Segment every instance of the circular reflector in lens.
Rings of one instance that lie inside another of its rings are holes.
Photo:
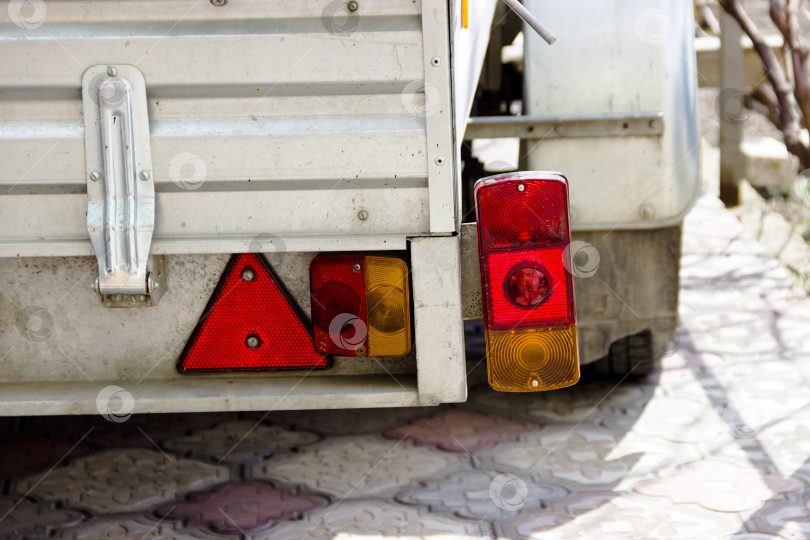
[[[544,273],[537,267],[521,265],[513,270],[507,277],[506,286],[508,295],[514,304],[522,308],[531,309],[539,305],[548,297],[550,289],[548,279]]]
[[[384,285],[380,285],[368,290],[367,299],[368,319],[371,326],[382,332],[395,332],[401,330],[405,327],[405,295],[401,288]]]
[[[324,331],[329,333],[332,322],[340,315],[347,314],[362,318],[362,303],[360,298],[350,286],[337,281],[328,281],[317,288],[312,296],[313,302],[311,307],[313,324]],[[353,326],[347,324],[340,332],[351,334]]]

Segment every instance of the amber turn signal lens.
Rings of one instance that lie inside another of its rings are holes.
[[[411,346],[407,266],[400,259],[377,257],[366,257],[366,279],[369,338],[369,352],[376,356],[404,356],[409,352]]]
[[[570,386],[579,380],[579,362],[577,352],[577,336],[576,325],[562,328],[522,329],[503,332],[491,331],[486,334],[487,340],[488,371],[490,383],[495,390],[518,392],[523,391],[549,390]]]

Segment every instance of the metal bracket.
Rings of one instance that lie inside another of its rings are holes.
[[[88,206],[87,215],[87,227],[98,262],[99,272],[96,288],[105,306],[110,304],[104,298],[131,296],[133,301],[116,301],[109,307],[122,307],[156,304],[155,286],[150,286],[148,265],[150,246],[154,227],[155,197],[150,145],[150,134],[144,77],[135,66],[121,65],[117,66],[95,65],[86,70],[82,78]],[[148,301],[137,301],[140,296],[150,297]]]
[[[659,136],[663,135],[664,121],[662,112],[638,112],[634,113],[608,113],[588,115],[546,116],[509,116],[475,117],[469,119],[464,136],[464,140],[487,138],[551,139],[562,138],[599,137],[640,136]]]
[[[165,255],[150,256],[147,262],[147,291],[143,294],[136,294],[100,293],[98,279],[94,282],[93,289],[98,295],[100,300],[104,307],[113,308],[148,307],[156,306],[161,296],[168,288],[167,262]]]

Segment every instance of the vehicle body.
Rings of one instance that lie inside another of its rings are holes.
[[[576,38],[558,40],[551,48],[525,26],[521,80],[509,82],[514,70],[496,73],[487,59],[481,87],[506,104],[516,99],[514,87],[522,87],[523,116],[477,117],[469,124],[465,138],[521,138],[519,168],[527,170],[557,170],[565,172],[571,186],[570,214],[573,240],[584,261],[575,268],[580,358],[582,364],[591,364],[596,376],[625,375],[632,366],[637,374],[650,371],[676,338],[681,223],[700,192],[693,14],[688,3],[581,0],[559,3],[532,0],[524,3],[558,34]],[[498,33],[508,33],[509,20],[497,13],[496,20],[505,21]],[[487,54],[501,59],[500,43]]]
[[[469,2],[469,28],[464,28],[461,2],[424,1],[304,2],[150,2],[48,3],[45,14],[9,12],[0,41],[5,76],[0,88],[0,278],[0,415],[103,413],[111,396],[125,397],[131,412],[298,409],[429,405],[466,400],[463,317],[475,318],[481,307],[477,257],[461,246],[475,235],[461,225],[460,148],[488,38],[496,1]],[[329,370],[180,373],[175,367],[233,253],[262,253],[305,317],[310,315],[309,264],[320,253],[394,254],[407,262],[410,272],[414,348],[402,358],[334,357]],[[131,210],[123,210],[124,232],[104,234],[103,220],[114,204],[97,187],[108,180],[99,157],[111,145],[124,155],[124,183],[114,188]],[[129,103],[123,140],[103,132],[107,101]],[[131,282],[112,282],[110,270],[123,253],[133,254]],[[655,214],[677,228],[687,196],[670,208],[664,204]],[[611,224],[584,206],[580,212],[601,227]],[[148,152],[129,154],[129,136]],[[571,181],[573,205],[588,198],[574,193],[580,180]],[[111,79],[128,81],[122,86],[104,87]]]

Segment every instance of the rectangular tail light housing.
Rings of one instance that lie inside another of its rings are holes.
[[[347,356],[399,357],[407,355],[411,348],[411,332],[408,269],[404,261],[391,257],[361,256],[318,256],[310,263],[310,276],[311,306],[315,349],[324,354]]]
[[[562,174],[543,172],[523,172],[487,177],[476,182],[474,191],[478,234],[489,384],[496,390],[516,392],[547,390],[573,385],[579,378],[575,299],[571,272],[570,233],[567,180]]]

